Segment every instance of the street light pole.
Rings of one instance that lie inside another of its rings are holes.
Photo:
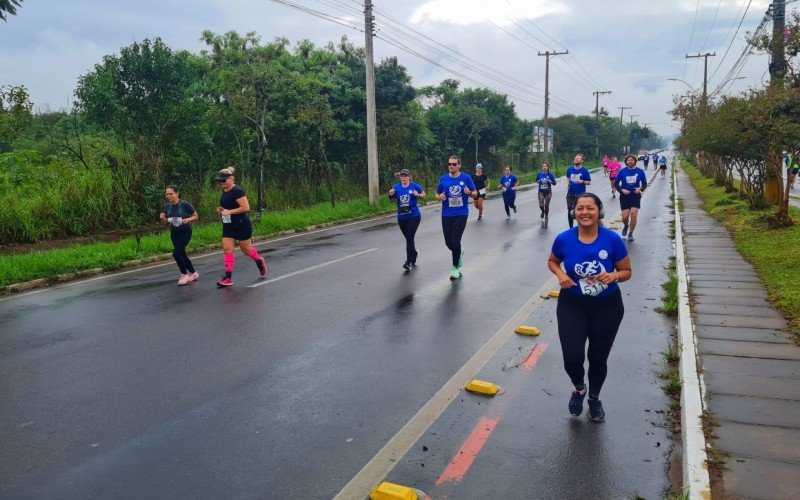
[[[702,105],[704,109],[707,104],[707,80],[708,82],[707,73],[707,63],[708,57],[712,57],[716,55],[715,53],[707,53],[703,54],[699,54],[690,56],[687,53],[686,58],[704,58],[704,69],[703,86],[702,101],[701,105]]]
[[[624,147],[622,144],[622,134],[624,127],[623,118],[623,114],[625,109],[632,109],[632,107],[622,106],[621,106],[617,108],[620,109],[620,128],[619,139],[622,152],[621,154],[624,154]]]

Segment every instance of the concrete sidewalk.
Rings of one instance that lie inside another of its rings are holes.
[[[692,313],[705,388],[705,408],[711,412],[717,425],[709,450],[721,451],[727,466],[720,476],[712,479],[713,498],[750,498],[769,499],[800,498],[800,349],[783,330],[787,323],[766,300],[767,294],[752,266],[741,257],[725,228],[704,212],[700,200],[683,170],[678,172],[678,191],[684,207],[682,214]]]

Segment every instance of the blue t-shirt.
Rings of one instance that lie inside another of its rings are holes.
[[[586,185],[577,183],[574,181],[581,180],[591,182],[591,177],[589,171],[584,167],[578,168],[574,166],[569,167],[566,174],[568,179],[569,179],[568,192],[574,195],[579,195],[586,192]]]
[[[649,155],[645,155],[643,156],[643,160],[645,163],[649,163],[650,159],[650,157]]]
[[[401,183],[398,183],[393,186],[395,193],[391,198],[396,199],[398,210],[398,220],[405,220],[415,218],[421,216],[417,201],[417,197],[410,192],[414,191],[418,194],[423,192],[423,188],[418,183],[410,182],[408,187],[403,187]]]
[[[586,244],[580,241],[578,237],[578,227],[566,230],[557,236],[552,247],[552,254],[563,263],[565,271],[576,284],[567,290],[573,294],[599,297],[608,295],[619,289],[617,282],[606,285],[592,278],[602,272],[614,272],[614,263],[622,260],[629,254],[621,237],[615,232],[600,226],[598,236],[594,242]]]
[[[667,160],[666,156],[661,156],[659,159],[659,164],[661,165],[665,165],[667,164]]]
[[[619,188],[621,193],[622,189],[630,190],[632,195],[635,188],[641,188],[643,191],[647,186],[647,180],[646,175],[643,169],[636,167],[633,169],[625,168],[620,170],[614,182]]]
[[[442,217],[469,216],[468,197],[464,192],[465,187],[475,192],[475,186],[471,176],[462,173],[456,178],[451,177],[449,173],[442,175],[436,190],[437,194],[445,194],[446,196],[442,203]]]
[[[551,185],[556,185],[556,177],[551,173],[538,172],[537,177],[538,191],[542,192],[545,191],[551,191]]]
[[[503,194],[505,195],[516,194],[512,189],[518,182],[518,178],[513,173],[508,176],[503,175],[500,179],[500,184],[506,188]]]

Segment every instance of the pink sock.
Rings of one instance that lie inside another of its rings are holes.
[[[257,261],[261,258],[260,257],[256,248],[255,247],[251,247],[249,254],[249,257],[255,261]]]
[[[235,257],[233,253],[229,254],[224,254],[223,261],[224,259],[224,271],[227,272],[233,272],[235,263]]]

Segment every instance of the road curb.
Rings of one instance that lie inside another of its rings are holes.
[[[704,385],[701,370],[702,365],[697,354],[697,342],[692,321],[688,289],[688,279],[686,269],[681,217],[679,203],[677,168],[673,168],[673,200],[675,215],[675,241],[676,271],[678,279],[678,336],[680,353],[681,401],[681,423],[683,490],[690,499],[711,499],[711,494],[705,436],[703,431]]]

